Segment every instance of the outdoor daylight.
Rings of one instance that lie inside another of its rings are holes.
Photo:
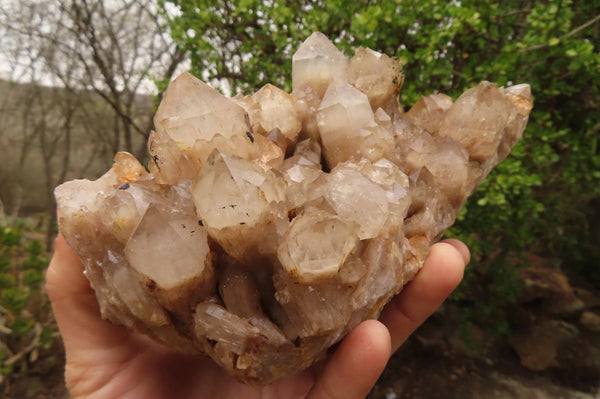
[[[1,0],[0,11],[0,399],[200,399],[204,398],[269,399],[599,399],[600,391],[600,0],[479,1],[397,0]]]

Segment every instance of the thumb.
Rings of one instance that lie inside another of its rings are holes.
[[[391,354],[391,345],[389,332],[385,326],[376,320],[367,320],[358,326],[346,336],[331,358],[327,363],[323,371],[309,395],[308,399],[364,398],[375,384],[383,370]]]
[[[109,322],[102,320],[98,303],[85,275],[82,263],[69,246],[63,236],[59,234],[55,242],[55,251],[46,274],[46,288],[59,329],[64,342],[67,358],[75,356],[79,353],[95,349],[102,349],[115,346],[127,336],[126,330]]]

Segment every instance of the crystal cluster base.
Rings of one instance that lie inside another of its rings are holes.
[[[227,98],[186,72],[170,83],[156,114],[148,145],[151,159],[147,169],[128,153],[117,153],[112,169],[96,181],[77,180],[61,184],[55,192],[60,214],[60,229],[83,262],[105,319],[142,332],[179,351],[207,354],[239,380],[256,385],[265,384],[308,367],[361,321],[377,317],[386,303],[418,272],[430,247],[453,222],[468,196],[521,137],[533,102],[528,84],[501,88],[484,81],[455,100],[441,93],[422,97],[407,113],[397,104],[403,76],[398,60],[361,47],[350,60],[319,32],[309,37],[293,56],[293,90],[290,94],[268,84],[253,95]]]

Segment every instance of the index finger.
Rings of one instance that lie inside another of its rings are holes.
[[[384,309],[379,320],[390,330],[393,351],[397,350],[416,328],[424,322],[443,302],[458,285],[463,277],[465,267],[469,260],[469,251],[465,244],[457,240],[446,240],[433,245],[421,271],[415,277]]]

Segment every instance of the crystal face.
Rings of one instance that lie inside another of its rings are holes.
[[[62,184],[54,190],[60,213],[60,229],[84,263],[86,274],[97,297],[104,318],[146,334],[172,348],[190,353],[205,353],[238,379],[252,385],[266,384],[310,366],[362,320],[378,317],[384,305],[419,271],[431,245],[450,227],[468,196],[521,137],[533,104],[528,84],[502,88],[486,81],[468,90],[455,101],[443,94],[424,95],[407,113],[397,103],[403,77],[398,60],[362,47],[349,60],[323,35],[315,32],[302,44],[292,59],[292,94],[268,84],[253,95],[227,98],[186,72],[168,87],[154,119],[156,130],[149,135],[149,172],[131,154],[119,153],[111,170],[96,181],[76,180]]]

